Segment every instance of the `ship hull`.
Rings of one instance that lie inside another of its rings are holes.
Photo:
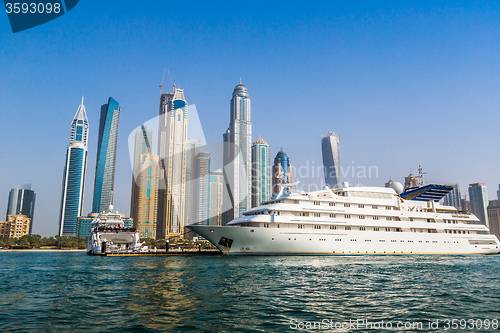
[[[432,255],[499,254],[500,252],[498,239],[493,235],[486,237],[475,237],[471,235],[428,234],[388,233],[364,231],[338,231],[327,232],[323,230],[300,230],[289,228],[274,228],[227,226],[201,226],[193,225],[188,227],[208,240],[226,255],[415,255],[419,254]]]

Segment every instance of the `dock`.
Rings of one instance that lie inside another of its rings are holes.
[[[194,251],[167,251],[147,252],[137,252],[133,253],[121,252],[112,253],[98,254],[101,256],[111,256],[115,257],[134,256],[207,256],[222,255],[222,252],[218,250],[205,250],[197,251],[199,250]]]

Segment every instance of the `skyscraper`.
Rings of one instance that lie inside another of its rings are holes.
[[[223,171],[227,194],[229,200],[228,205],[229,209],[223,214],[223,224],[227,224],[231,220],[240,216],[251,207],[251,111],[251,103],[247,89],[241,82],[234,89],[230,105],[230,122],[227,131],[223,134],[224,150],[223,155],[224,163],[224,167]]]
[[[35,191],[31,189],[31,184],[20,187],[15,187],[10,191],[8,204],[6,218],[7,222],[9,219],[9,215],[24,215],[32,221],[29,228],[29,234],[33,233],[32,232],[33,222],[35,203],[36,195]]]
[[[338,188],[340,185],[340,138],[338,134],[329,132],[321,136],[321,138],[323,163],[325,179],[325,184],[330,188]]]
[[[292,171],[290,162],[288,157],[285,152],[282,150],[279,151],[274,160],[274,163],[272,169],[272,183],[273,191],[272,195],[273,197],[280,192],[280,187],[279,185],[283,184],[292,183]]]
[[[208,225],[209,209],[209,188],[210,160],[210,156],[208,152],[200,152],[196,155],[195,159],[196,191],[196,219],[195,223],[201,224]]]
[[[174,93],[166,93],[161,96],[160,105],[159,143],[158,147],[159,151],[160,175],[159,186],[160,190],[158,196],[158,213],[156,239],[166,239],[171,236],[176,237],[182,237],[185,223],[186,168],[186,149],[188,114],[188,106],[183,93],[183,89],[174,89]]]
[[[196,155],[200,152],[200,139],[187,139],[186,160],[186,188],[185,211],[185,225],[193,224],[197,222],[197,207],[196,188],[197,184],[196,179],[196,172],[195,170],[196,166],[195,159]]]
[[[209,195],[209,225],[222,226],[222,206],[224,182],[222,173],[214,172],[210,172]]]
[[[262,138],[258,138],[252,145],[252,207],[260,206],[262,202],[266,201],[271,199],[271,177],[270,154],[270,146]]]
[[[119,118],[121,109],[117,101],[110,97],[107,104],[102,105],[101,110],[97,154],[93,201],[93,205],[92,212],[97,213],[108,210],[109,206],[113,204],[114,178],[115,172],[116,152],[118,128]]]
[[[136,131],[135,140],[133,166],[133,179],[132,186],[130,215],[133,220],[134,226],[140,233],[140,236],[144,238],[156,238],[156,232],[157,209],[158,197],[158,181],[159,177],[158,156],[151,153],[152,131],[148,131],[143,125],[142,128]]]
[[[482,224],[489,226],[487,213],[488,199],[486,185],[482,183],[475,183],[469,185],[468,192],[469,190],[470,206],[472,211],[474,215],[478,217]]]
[[[497,236],[500,240],[500,200],[490,200],[487,209],[490,233]]]
[[[63,178],[59,224],[59,236],[75,237],[77,234],[77,218],[82,215],[85,187],[88,148],[87,144],[88,140],[88,122],[85,108],[83,104],[83,96],[82,101],[78,108],[71,125],[69,145],[67,149]]]
[[[462,210],[462,205],[461,194],[459,188],[459,184],[448,184],[445,186],[451,186],[453,189],[449,192],[446,195],[443,199],[443,204],[448,206],[452,206],[458,209],[458,210]]]

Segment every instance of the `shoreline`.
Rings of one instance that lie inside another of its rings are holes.
[[[0,249],[0,253],[5,252],[86,252],[86,249]]]

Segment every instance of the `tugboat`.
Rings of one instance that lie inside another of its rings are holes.
[[[130,227],[126,227],[121,215],[117,212],[113,213],[113,207],[111,204],[108,212],[104,212],[98,215],[98,217],[92,221],[91,226],[92,226],[91,233],[88,239],[87,254],[90,255],[103,255],[121,253],[147,253],[149,248],[140,242],[140,233],[134,228]]]

